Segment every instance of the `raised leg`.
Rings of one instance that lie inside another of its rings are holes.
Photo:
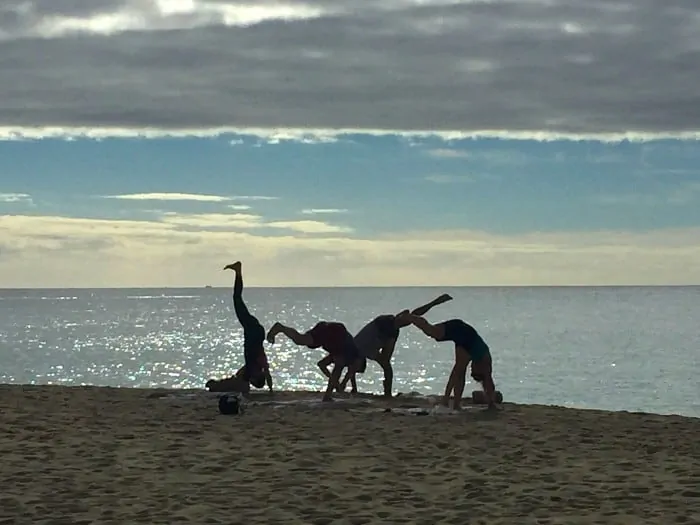
[[[309,346],[313,345],[313,336],[308,333],[299,333],[296,329],[289,327],[277,322],[269,330],[266,338],[269,343],[274,344],[276,335],[281,333],[285,335],[295,343],[300,346]]]
[[[228,265],[223,269],[232,269],[235,273],[235,278],[233,290],[233,302],[236,315],[240,323],[245,330],[253,328],[257,328],[260,324],[257,318],[250,313],[242,297],[243,290],[242,265],[239,260],[238,262]]]
[[[450,301],[453,299],[449,294],[443,294],[432,301],[424,305],[418,307],[411,311],[411,315],[423,316],[434,307]]]

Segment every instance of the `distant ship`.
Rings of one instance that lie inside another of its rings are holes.
[[[206,284],[205,288],[209,289],[213,287],[211,285],[207,285]]]

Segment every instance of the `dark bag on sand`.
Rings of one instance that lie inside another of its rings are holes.
[[[220,413],[224,415],[240,415],[243,411],[243,405],[242,398],[237,395],[223,395],[219,397],[218,405]]]

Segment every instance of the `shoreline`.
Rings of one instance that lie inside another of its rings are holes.
[[[58,390],[64,389],[89,390],[102,390],[129,391],[141,393],[150,398],[157,398],[172,394],[200,394],[213,398],[223,395],[225,392],[209,392],[204,387],[200,388],[141,387],[121,386],[34,384],[6,383],[0,383],[0,395],[4,390],[23,389],[35,389]],[[521,403],[505,400],[500,406],[506,407],[510,406],[526,408],[544,408],[571,411],[593,412],[603,414],[623,414],[679,418],[700,421],[700,416],[693,416],[674,413],[663,413],[623,409],[619,410],[585,407],[575,407],[563,405],[534,403]],[[427,406],[441,398],[441,394],[422,394],[418,392],[397,393],[389,400],[378,394],[362,392],[353,396],[346,393],[333,393],[338,400],[363,399],[389,406],[406,402],[413,403],[417,406]],[[264,389],[255,389],[243,397],[252,402],[276,400],[289,401],[316,397],[320,400],[323,394],[323,390],[282,390],[276,391],[271,395]],[[471,397],[465,392],[463,399],[464,405],[472,405]]]
[[[465,408],[460,414],[419,417],[397,409],[403,404],[427,404],[429,400],[401,396],[390,401],[361,395],[353,402],[320,403],[320,392],[255,393],[242,416],[219,415],[215,392],[87,386],[0,385],[0,446],[3,456],[0,479],[0,523],[149,524],[327,525],[332,523],[357,525],[390,523],[503,525],[508,524],[566,525],[700,523],[700,418],[506,403],[500,413],[488,413],[481,406]]]

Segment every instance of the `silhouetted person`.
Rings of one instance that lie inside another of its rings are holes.
[[[383,387],[386,398],[392,396],[393,371],[391,361],[400,332],[400,329],[411,324],[409,310],[404,310],[396,314],[380,315],[368,323],[353,337],[361,357],[375,361],[382,367],[384,374]],[[446,293],[428,303],[415,309],[410,314],[423,316],[434,307],[453,299]],[[351,392],[357,392],[356,375],[348,372],[340,385],[340,389],[344,390],[349,380],[352,386]],[[330,355],[320,362],[318,366],[327,366],[330,362]],[[358,372],[363,372],[365,368],[361,365]]]
[[[245,365],[231,378],[220,381],[211,380],[207,384],[207,389],[221,391],[245,390],[245,386],[241,388],[236,388],[241,381],[257,388],[263,388],[266,383],[271,393],[273,385],[266,354],[264,349],[265,329],[255,316],[251,314],[243,300],[242,294],[243,290],[242,265],[240,261],[225,266],[224,270],[233,270],[235,274],[233,293],[233,303],[235,312],[239,322],[243,328],[244,334],[244,353]]]
[[[442,402],[445,407],[449,406],[450,395],[454,390],[454,403],[453,408],[457,410],[461,408],[461,400],[465,385],[467,367],[471,361],[471,377],[481,383],[485,394],[487,404],[491,409],[496,408],[496,392],[492,374],[492,359],[489,347],[486,343],[472,326],[460,319],[454,319],[433,325],[421,316],[409,315],[410,322],[430,337],[439,342],[450,341],[455,344],[455,362],[450,375]]]

